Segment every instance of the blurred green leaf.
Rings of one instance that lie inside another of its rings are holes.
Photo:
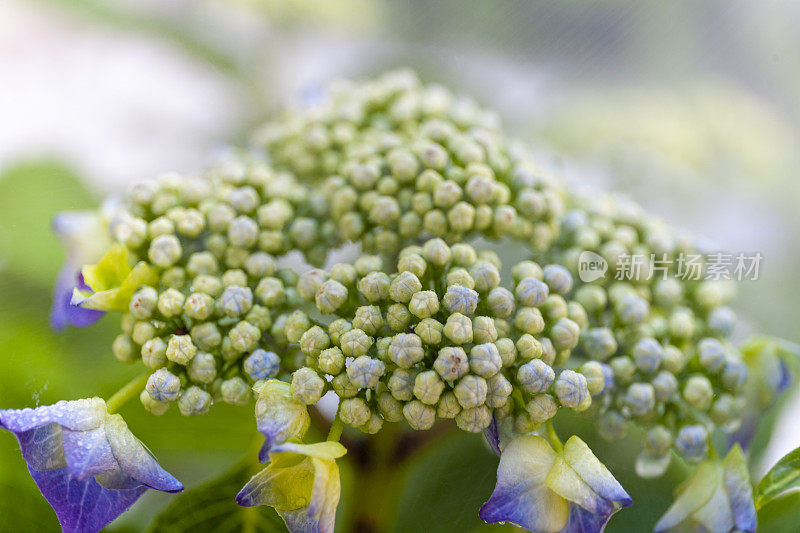
[[[41,284],[51,286],[63,261],[64,253],[60,244],[51,230],[51,220],[58,211],[86,209],[96,205],[96,201],[75,173],[62,164],[51,161],[37,161],[17,164],[4,170],[0,174],[0,270],[11,271]]]
[[[228,472],[208,483],[185,492],[176,498],[151,524],[149,531],[161,533],[180,533],[192,531],[216,532],[241,531],[254,533],[259,532],[285,532],[286,528],[282,520],[272,508],[264,506],[245,508],[239,506],[234,499],[235,495],[260,467],[249,458],[237,464]]]
[[[758,531],[761,533],[796,533],[799,518],[798,516],[798,509],[800,509],[800,493],[794,493],[776,499],[764,505],[758,512]]]
[[[759,483],[755,490],[755,503],[757,510],[788,491],[795,489],[800,488],[800,448],[797,448],[780,459],[770,470]]]

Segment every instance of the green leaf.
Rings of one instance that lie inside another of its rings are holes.
[[[771,501],[791,490],[800,488],[800,448],[797,448],[779,460],[764,477],[755,489],[755,505],[758,510]]]
[[[217,532],[241,531],[251,533],[287,532],[283,522],[272,508],[264,506],[245,508],[238,505],[235,500],[235,495],[261,466],[248,459],[237,464],[229,471],[218,478],[181,494],[154,520],[149,529],[152,533],[178,533],[200,531],[212,533]]]
[[[761,532],[776,533],[795,533],[797,530],[797,525],[800,520],[800,493],[796,493],[783,496],[773,500],[768,503],[762,508],[758,510],[758,530]]]

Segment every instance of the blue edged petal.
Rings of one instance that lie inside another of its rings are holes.
[[[71,325],[80,328],[87,327],[95,323],[105,314],[101,311],[77,307],[72,305],[71,301],[74,289],[87,290],[88,288],[85,284],[79,270],[70,263],[66,263],[57,277],[53,293],[53,301],[50,313],[50,324],[53,330],[59,331]]]
[[[601,497],[622,507],[629,507],[632,503],[632,499],[607,468],[594,455],[586,443],[576,436],[571,436],[564,445],[564,459],[588,486]]]
[[[70,476],[79,481],[88,477],[106,473],[119,468],[107,439],[104,427],[86,431],[72,431],[68,429],[62,429],[63,453]]]
[[[84,431],[98,428],[104,421],[107,415],[105,403],[101,398],[93,398],[68,401],[60,401],[55,404],[36,408],[14,409],[0,410],[0,426],[16,434],[52,423],[76,431]]]
[[[602,533],[611,517],[611,514],[607,515],[602,515],[591,513],[575,503],[569,503],[569,519],[566,525],[559,533]]]
[[[490,424],[483,432],[484,437],[487,443],[496,455],[501,456],[500,441],[498,423],[495,415],[493,415],[492,420]]]
[[[62,428],[53,422],[40,427],[24,431],[16,434],[23,457],[29,466],[38,470],[50,470],[64,467],[66,463],[62,445]]]
[[[568,502],[545,485],[545,480],[558,456],[549,444],[541,436],[525,435],[512,440],[504,449],[501,455],[497,475],[497,484],[490,498],[481,508],[479,514],[480,518],[488,523],[509,522],[523,528],[540,533],[558,532],[567,524],[569,510]]]
[[[65,533],[95,533],[116,518],[133,504],[148,489],[141,485],[135,488],[126,490],[107,490],[90,477],[81,481],[71,478],[66,467],[47,471],[40,471],[29,467],[29,471],[44,497],[53,508]]]
[[[723,484],[728,497],[735,527],[741,531],[751,533],[756,531],[757,523],[757,516],[753,498],[753,491],[748,472],[747,465],[742,449],[738,446],[734,446],[723,461]]]
[[[276,379],[270,379],[255,385],[254,390],[258,396],[255,408],[255,414],[258,431],[265,436],[265,442],[259,453],[259,459],[262,463],[267,461],[270,450],[290,439],[302,439],[310,425],[310,419],[306,406],[296,401],[292,396],[289,384]]]

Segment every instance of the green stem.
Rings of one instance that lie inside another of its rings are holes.
[[[138,376],[126,384],[110,397],[106,402],[107,409],[109,414],[114,413],[127,403],[130,399],[139,394],[144,388],[150,373],[145,373]]]
[[[332,423],[327,437],[327,441],[331,441],[338,442],[340,438],[344,428],[344,424],[337,413]]]
[[[554,448],[557,453],[563,453],[563,445],[561,441],[556,432],[551,420],[546,422],[547,437],[551,444]]]

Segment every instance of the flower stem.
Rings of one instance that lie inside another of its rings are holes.
[[[106,403],[108,413],[111,414],[115,412],[125,405],[129,400],[141,392],[145,385],[149,376],[149,373],[145,373],[136,377],[122,387],[107,400]]]
[[[327,437],[327,441],[333,441],[338,442],[342,434],[344,425],[337,412],[337,414],[332,423]]]
[[[563,453],[563,445],[561,441],[556,432],[551,420],[546,422],[547,437],[551,444],[554,448],[557,453]]]

